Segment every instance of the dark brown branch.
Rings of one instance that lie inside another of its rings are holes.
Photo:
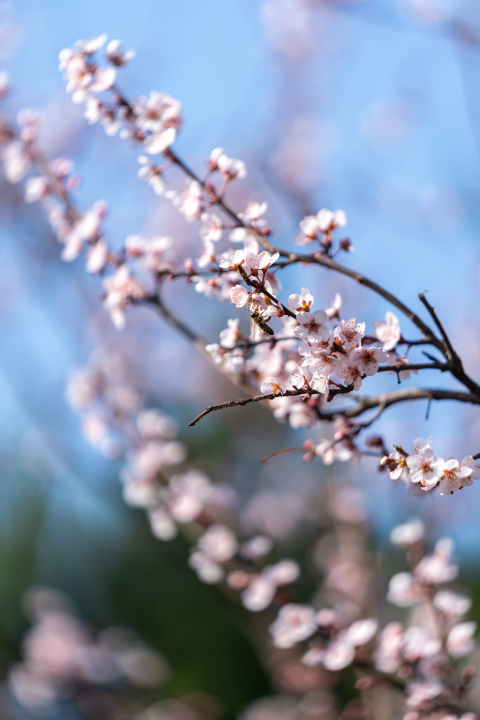
[[[349,409],[326,413],[319,412],[318,416],[320,420],[332,421],[335,416],[340,415],[346,418],[358,417],[366,411],[381,406],[385,409],[389,406],[403,402],[423,399],[442,400],[451,400],[480,405],[480,397],[469,393],[436,389],[408,388],[403,390],[371,396],[361,397],[355,405]],[[308,393],[303,390],[288,390],[281,395],[273,394],[255,396],[229,401],[221,404],[209,406],[193,420],[188,424],[193,427],[198,421],[211,412],[228,408],[237,407],[265,400],[270,400],[280,397],[288,397],[306,395],[319,395],[320,393],[310,389]],[[351,393],[351,387],[331,391],[331,395]]]
[[[476,383],[465,373],[462,362],[460,358],[454,349],[446,332],[434,309],[425,297],[425,293],[420,293],[419,298],[427,309],[435,323],[442,337],[443,343],[443,347],[442,351],[452,365],[451,370],[452,375],[475,394],[480,396],[480,386]]]
[[[378,372],[394,372],[398,373],[404,371],[416,371],[426,369],[438,369],[444,372],[450,370],[449,364],[435,361],[430,363],[406,364],[395,364],[387,366],[381,366],[378,368]]]
[[[357,417],[370,409],[378,407],[382,405],[386,408],[392,405],[404,402],[424,399],[441,400],[455,400],[461,402],[480,405],[480,397],[469,393],[437,389],[407,388],[402,390],[371,396],[361,397],[355,405],[349,409],[336,411],[335,413],[320,413],[319,417],[323,420],[331,421],[334,415],[341,415],[346,418],[352,418]]]
[[[273,393],[229,401],[221,404],[209,406],[193,420],[187,425],[190,427],[194,426],[198,421],[208,414],[215,411],[229,408],[243,406],[252,403],[259,402],[265,400],[270,400],[281,397],[287,397],[305,395],[307,394],[304,390],[288,390],[282,394],[275,394]],[[308,394],[316,395],[320,394],[314,390],[310,390]]]

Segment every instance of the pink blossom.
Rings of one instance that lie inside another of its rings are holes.
[[[219,171],[222,173],[226,181],[239,180],[246,178],[247,173],[245,165],[243,161],[230,158],[224,153],[217,158],[217,163]]]
[[[359,346],[361,340],[365,334],[365,322],[357,324],[356,319],[352,318],[347,322],[341,319],[340,323],[335,330],[335,336],[340,342],[344,350],[349,351]]]
[[[267,203],[265,202],[261,203],[257,201],[249,203],[243,213],[239,213],[240,217],[248,222],[257,223],[260,219],[265,213],[267,209]]]
[[[367,618],[369,619],[358,620],[352,623],[346,632],[345,640],[355,647],[360,647],[370,642],[377,632],[378,628],[378,621],[372,618]]]
[[[148,182],[157,196],[162,196],[166,190],[166,184],[162,176],[161,170],[156,166],[152,164],[146,156],[143,155],[138,158],[138,161],[142,166],[138,172],[138,176],[139,178]]]
[[[132,50],[125,52],[122,50],[121,41],[117,39],[109,42],[105,51],[105,55],[110,63],[117,67],[124,67],[131,60],[135,57],[136,53]]]
[[[267,575],[262,573],[256,577],[254,577],[246,589],[242,592],[241,597],[242,604],[249,610],[253,612],[259,612],[267,608],[271,603],[277,590],[277,585],[272,578]]]
[[[217,242],[221,239],[223,231],[223,227],[221,219],[216,214],[203,212],[200,219],[203,226],[199,230],[199,234],[203,241]]]
[[[443,463],[439,486],[441,495],[450,495],[466,486],[472,485],[473,481],[470,477],[473,471],[471,467],[467,467],[464,465],[460,465],[458,460],[451,458]],[[438,458],[439,461],[444,459]]]
[[[406,458],[406,462],[410,475],[410,482],[415,483],[420,482],[423,487],[428,490],[433,488],[439,481],[442,475],[444,467],[444,462],[442,458],[435,457],[431,448],[427,446],[416,454],[410,455]]]
[[[352,663],[355,657],[355,649],[345,636],[339,636],[328,645],[323,656],[322,664],[327,670],[334,671],[338,671],[347,667]]]
[[[447,652],[451,657],[458,658],[467,656],[471,654],[475,648],[475,644],[473,638],[476,630],[477,624],[476,622],[464,622],[456,625],[451,629],[448,635],[446,645]]]
[[[402,607],[408,607],[414,604],[417,599],[416,591],[412,574],[408,572],[401,572],[396,574],[390,579],[388,589],[387,600],[393,604]]]
[[[276,619],[269,627],[269,631],[272,636],[274,645],[280,648],[289,648],[294,647],[297,643],[310,637],[317,629],[317,624],[315,620],[315,612],[313,608],[309,606],[292,603],[288,603],[281,608]]]
[[[231,288],[229,293],[232,302],[235,306],[239,308],[244,306],[251,301],[252,294],[246,290],[246,288],[240,285],[236,285]]]
[[[125,326],[125,308],[128,303],[140,300],[146,296],[146,290],[136,279],[131,277],[129,268],[125,265],[121,265],[114,274],[104,280],[103,284],[106,294],[104,305],[110,314],[112,321],[117,329],[123,329]]]
[[[354,349],[350,355],[350,359],[354,362],[358,364],[363,373],[368,376],[372,376],[378,372],[379,364],[387,361],[387,356],[381,348],[369,346],[370,347],[363,346]]]
[[[437,592],[433,599],[433,605],[449,619],[456,619],[461,617],[467,613],[471,608],[472,602],[470,598],[463,597],[449,590],[442,590]]]
[[[158,507],[148,511],[148,517],[152,533],[154,536],[163,541],[168,541],[174,539],[178,534],[178,529],[175,523],[172,519],[169,514],[163,506],[158,506]]]
[[[354,390],[357,391],[361,389],[363,376],[360,368],[353,362],[347,359],[337,370],[337,375],[344,380],[345,386],[353,386]]]
[[[285,394],[286,390],[285,386],[274,377],[270,377],[262,383],[260,387],[262,394],[271,394],[280,395]]]
[[[383,350],[386,352],[393,350],[399,341],[401,336],[399,322],[397,317],[392,311],[386,311],[386,322],[377,320],[372,323],[376,329],[376,336],[383,345]]]
[[[227,321],[227,329],[220,331],[220,343],[223,348],[234,348],[240,336],[239,329],[238,331],[239,322],[238,318],[236,319],[231,319]]]
[[[386,466],[391,480],[396,480],[400,478],[404,470],[407,468],[406,459],[403,455],[396,451],[387,455],[383,457],[380,461],[380,466]]]
[[[199,183],[191,179],[187,179],[183,192],[173,200],[174,205],[178,207],[180,213],[184,215],[186,222],[192,222],[197,221],[201,218],[202,204],[201,196],[202,194],[202,189]]]
[[[303,312],[309,312],[314,300],[313,296],[307,288],[302,288],[300,294],[293,294],[288,297],[288,307],[296,313]]]
[[[238,548],[238,543],[235,535],[227,526],[220,524],[215,524],[210,526],[198,540],[198,545],[201,551],[211,559],[216,562],[221,563],[228,561],[234,556]]]
[[[320,230],[323,232],[329,232],[338,227],[344,227],[347,223],[346,213],[342,210],[331,211],[326,209],[321,209],[317,214],[317,218]]]
[[[342,299],[340,293],[336,292],[334,299],[330,302],[330,307],[325,310],[329,318],[333,320],[334,319],[339,318],[339,313],[342,306]]]
[[[390,535],[391,542],[396,545],[403,548],[407,548],[422,541],[425,533],[425,527],[423,522],[419,519],[415,519],[394,528]]]
[[[3,149],[3,169],[6,179],[11,183],[16,183],[22,180],[25,175],[28,171],[31,165],[31,160],[24,147],[23,143],[17,140],[13,140],[5,145]]]
[[[313,313],[303,311],[298,313],[296,318],[298,323],[297,327],[295,327],[295,335],[301,339],[311,343],[326,339],[330,337],[330,331],[326,324],[329,318],[323,310],[318,310]]]
[[[457,576],[459,567],[451,562],[454,548],[454,542],[449,538],[445,537],[438,540],[433,554],[429,556],[425,556],[420,560],[415,569],[415,576],[418,581],[425,585],[437,585],[443,583],[449,582]]]

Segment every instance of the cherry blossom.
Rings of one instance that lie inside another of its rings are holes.
[[[286,392],[285,386],[274,377],[270,377],[262,383],[260,389],[263,394],[278,394],[280,395]]]
[[[124,67],[131,60],[135,57],[136,53],[132,50],[124,52],[121,45],[121,41],[117,39],[109,42],[106,48],[105,53],[106,57],[110,63],[117,67]]]
[[[387,311],[386,316],[386,320],[385,322],[377,320],[373,322],[377,339],[383,344],[383,350],[386,352],[393,350],[401,338],[400,325],[397,317],[392,311]]]
[[[294,647],[297,643],[310,637],[317,629],[317,624],[315,620],[315,612],[313,608],[309,606],[292,603],[288,603],[281,608],[275,621],[270,625],[269,631],[272,636],[275,646],[282,648],[289,648]]]
[[[472,468],[460,465],[459,461],[452,458],[443,462],[443,458],[438,458],[439,462],[441,459],[444,465],[441,469],[441,475],[439,483],[440,495],[448,495],[452,494],[456,491],[461,489],[465,486],[472,485],[473,481],[470,477],[473,471]]]
[[[305,312],[309,312],[312,305],[314,301],[314,299],[310,292],[307,288],[302,288],[300,294],[293,294],[289,296],[288,301],[288,307],[296,313]]]
[[[318,310],[313,313],[302,311],[298,313],[296,317],[298,324],[295,328],[295,335],[307,342],[314,343],[318,341],[329,339],[330,335],[330,331],[326,324],[329,318],[323,310]]]

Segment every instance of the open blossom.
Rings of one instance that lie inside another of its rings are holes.
[[[72,96],[73,103],[83,103],[88,96],[87,92],[99,93],[111,88],[115,81],[116,71],[114,66],[100,67],[91,62],[89,56],[105,43],[106,36],[104,35],[92,41],[85,41],[82,46],[77,44],[75,50],[67,49],[61,51],[59,68],[64,71],[65,79],[67,83],[66,89]]]
[[[359,346],[361,340],[365,334],[365,323],[363,322],[357,324],[356,319],[353,318],[348,321],[341,320],[340,323],[335,330],[335,336],[342,344],[342,348],[347,351],[349,351]]]
[[[281,608],[276,619],[269,627],[269,631],[272,636],[274,644],[280,648],[289,648],[294,647],[297,643],[310,637],[318,628],[315,618],[315,612],[313,608],[309,606],[292,603],[288,603]]]
[[[223,348],[234,348],[240,336],[239,329],[238,330],[239,323],[239,319],[237,318],[235,319],[229,319],[227,322],[227,328],[220,332],[220,343]]]
[[[308,243],[318,238],[319,233],[329,233],[336,227],[341,227],[345,226],[347,222],[345,213],[341,210],[337,210],[333,212],[322,208],[316,215],[305,217],[300,223],[300,228],[301,232],[295,237],[295,242],[300,245]]]
[[[432,489],[439,481],[442,475],[444,467],[444,459],[435,457],[431,448],[426,445],[421,451],[414,455],[410,455],[406,458],[406,462],[410,475],[410,479],[412,483],[421,483],[422,487],[428,489]]]
[[[296,317],[298,324],[295,328],[294,332],[297,337],[311,343],[323,340],[329,339],[330,335],[330,331],[327,325],[328,317],[323,310],[318,310],[313,313],[303,311],[298,313]]]
[[[246,178],[247,173],[245,165],[243,161],[230,158],[224,153],[222,153],[218,156],[217,161],[218,170],[222,173],[226,181],[239,180]]]
[[[433,606],[439,611],[448,619],[458,619],[467,613],[470,609],[472,605],[471,599],[459,595],[449,590],[439,590],[433,598]]]
[[[293,294],[288,297],[288,306],[292,311],[296,313],[303,312],[309,312],[314,300],[313,296],[307,288],[302,288],[300,294]]]
[[[120,40],[116,39],[109,42],[105,50],[105,55],[110,63],[117,67],[123,67],[131,60],[135,57],[136,53],[132,50],[123,52]]]
[[[423,538],[425,533],[425,527],[423,522],[419,519],[415,519],[394,528],[390,535],[390,541],[394,544],[400,547],[407,548],[410,546],[420,542]]]
[[[334,299],[331,302],[329,308],[325,309],[327,314],[330,319],[339,319],[339,313],[342,306],[342,299],[340,293],[336,292]]]
[[[223,231],[223,227],[221,219],[213,213],[203,212],[200,219],[202,224],[199,230],[199,234],[204,242],[217,242],[221,239]]]
[[[202,536],[198,539],[198,545],[202,552],[208,555],[214,560],[218,562],[225,562],[231,559],[235,554],[238,548],[238,544],[235,535],[226,525],[216,524],[210,526]]]
[[[274,264],[279,257],[279,253],[274,253],[272,256],[268,251],[264,251],[256,255],[250,252],[246,252],[243,268],[249,277],[257,278],[262,284],[265,280],[266,274],[269,267]]]
[[[359,366],[355,363],[349,360],[347,360],[338,368],[336,372],[339,377],[343,379],[346,386],[353,386],[354,390],[356,391],[360,390],[362,386],[363,374]]]
[[[473,484],[471,477],[473,469],[465,466],[460,465],[458,460],[452,458],[442,463],[441,473],[439,485],[441,495],[447,495],[452,494],[456,491]],[[439,461],[444,459],[438,458]]]
[[[285,394],[286,390],[285,386],[274,377],[270,377],[262,383],[260,389],[263,394],[271,394],[280,395]]]
[[[383,345],[383,350],[387,352],[393,349],[399,341],[401,337],[400,326],[397,316],[392,311],[386,311],[386,322],[380,321],[374,321],[373,324],[376,329],[376,337]]]
[[[329,232],[338,227],[344,227],[347,223],[346,213],[342,210],[331,211],[327,209],[322,209],[317,213],[317,217],[320,229],[323,232]]]
[[[149,159],[144,154],[137,159],[141,167],[137,174],[139,178],[148,182],[157,196],[162,196],[165,192],[167,187],[162,175],[160,168],[151,163]]]
[[[202,201],[201,197],[202,193],[202,189],[199,183],[191,179],[187,179],[184,189],[180,195],[174,198],[173,202],[175,206],[177,206],[180,213],[184,215],[186,222],[192,222],[197,221],[201,218]]]
[[[446,644],[447,651],[451,657],[458,658],[467,656],[472,653],[475,647],[475,644],[473,640],[477,625],[475,622],[464,622],[456,625],[450,630]]]
[[[247,221],[258,225],[260,219],[265,213],[267,209],[267,203],[265,202],[261,203],[257,201],[249,203],[243,213],[239,213],[239,217]]]
[[[378,372],[379,364],[386,362],[387,358],[386,354],[381,348],[369,346],[369,347],[362,346],[354,349],[350,356],[350,359],[357,364],[364,374],[368,376],[372,376]]]
[[[139,281],[131,277],[129,269],[126,265],[121,265],[114,274],[104,280],[103,284],[106,294],[104,305],[109,312],[113,323],[119,329],[123,329],[125,325],[125,307],[129,302],[142,299],[146,296],[146,291]]]

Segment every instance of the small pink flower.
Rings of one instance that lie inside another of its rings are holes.
[[[396,315],[390,311],[386,311],[386,322],[377,320],[372,323],[376,329],[376,336],[383,345],[383,350],[387,352],[393,349],[399,341],[401,336],[400,328],[398,319]]]
[[[283,395],[286,391],[285,386],[281,383],[274,377],[270,377],[265,381],[264,381],[260,387],[262,394],[266,394]]]

